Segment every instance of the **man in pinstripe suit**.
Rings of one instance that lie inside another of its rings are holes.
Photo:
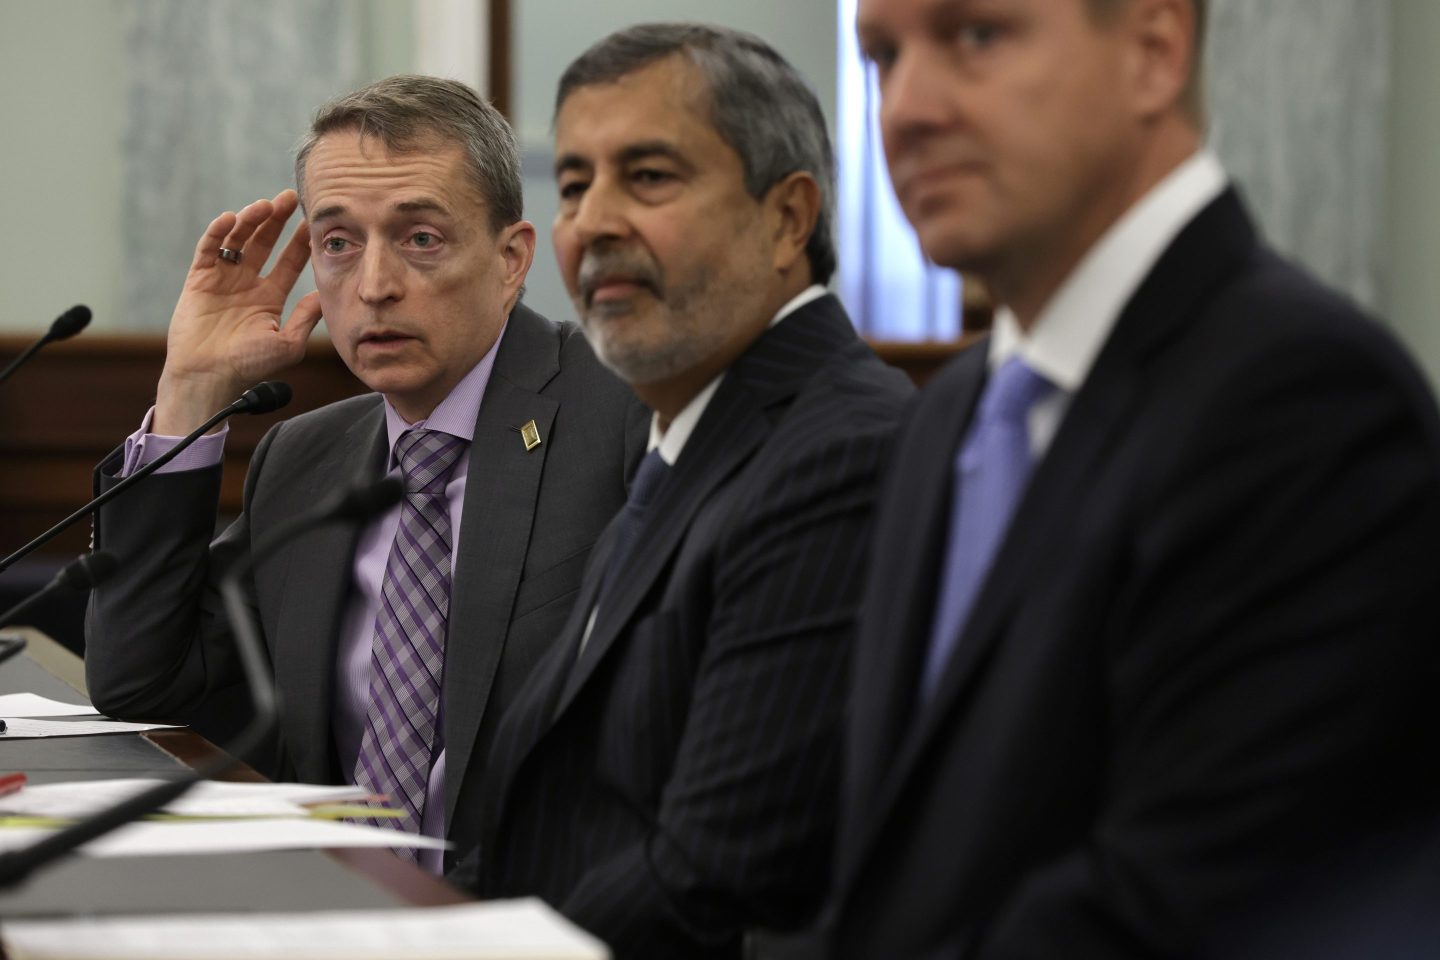
[[[567,628],[503,720],[484,798],[482,844],[469,863],[485,896],[539,895],[609,943],[618,957],[735,957],[747,929],[799,927],[813,915],[827,887],[848,652],[877,477],[910,385],[858,339],[839,303],[821,287],[832,272],[830,150],[819,105],[793,69],[757,38],[709,28],[658,24],[630,29],[601,41],[572,64],[561,81],[556,117],[557,255],[596,353],[654,410],[649,454],[632,487],[630,503],[607,530],[593,555]]]

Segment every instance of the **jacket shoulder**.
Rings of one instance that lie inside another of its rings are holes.
[[[380,394],[371,392],[333,402],[280,421],[266,432],[271,444],[283,447],[326,447],[333,443],[343,440],[345,431],[361,418],[377,414],[384,403]]]

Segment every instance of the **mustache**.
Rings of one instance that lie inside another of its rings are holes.
[[[658,266],[646,256],[633,252],[608,250],[587,252],[582,258],[578,274],[578,287],[586,304],[592,297],[596,286],[602,281],[622,278],[648,288],[658,297],[663,296],[663,285]]]

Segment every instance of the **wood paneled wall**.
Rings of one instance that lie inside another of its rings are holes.
[[[164,337],[83,335],[71,341],[48,345],[0,388],[0,557],[8,554],[86,502],[90,497],[93,466],[136,428],[151,403],[164,356]],[[221,513],[233,514],[239,509],[246,462],[266,429],[279,420],[364,391],[364,387],[345,368],[326,339],[313,340],[302,364],[284,376],[296,393],[290,407],[266,416],[234,416],[226,446]],[[880,344],[875,345],[882,356],[921,384],[960,348],[961,344]],[[90,526],[82,522],[35,554],[72,557],[86,548]],[[21,352],[33,337],[0,336],[0,368]]]
[[[0,388],[0,550],[7,555],[91,498],[92,469],[100,460],[136,428],[152,401],[165,352],[162,336],[82,336],[46,347]],[[303,363],[285,376],[296,396],[287,409],[263,416],[233,416],[225,451],[226,464],[222,510],[231,513],[238,511],[246,462],[266,429],[280,419],[365,390],[324,340],[314,341]],[[41,550],[51,555],[74,555],[86,549],[90,525],[82,522]],[[0,337],[0,365],[10,362],[33,338]]]

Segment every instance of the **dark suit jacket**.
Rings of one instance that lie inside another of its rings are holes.
[[[1434,799],[1440,618],[1440,430],[1428,391],[1394,342],[1353,308],[1260,246],[1233,191],[1208,206],[1174,241],[1124,310],[1031,480],[933,702],[917,707],[920,663],[928,642],[946,533],[953,459],[986,376],[984,344],[968,351],[930,385],[906,428],[883,499],[857,649],[838,873],[838,957],[1183,957],[1242,904],[1328,843]]]
[[[478,860],[480,893],[489,896],[539,895],[609,943],[618,957],[737,957],[743,929],[753,925],[792,926],[806,921],[825,891],[832,840],[844,683],[876,482],[910,385],[857,338],[837,300],[825,296],[768,330],[728,371],[647,513],[646,524],[577,661],[577,651],[611,547],[609,531],[599,544],[562,642],[551,650],[507,715],[497,739],[495,777],[486,784],[483,841]]]
[[[576,327],[547,320],[520,305],[511,314],[476,421],[455,567],[443,686],[447,832],[462,851],[476,843],[477,788],[499,716],[565,623],[592,543],[624,500],[625,478],[643,449],[647,415],[624,384],[601,367]],[[221,468],[153,476],[99,512],[95,544],[121,557],[121,572],[93,593],[87,632],[87,681],[96,708],[116,717],[189,717],[240,679],[239,665],[218,597],[218,578],[231,558],[286,520],[313,508],[327,493],[383,476],[387,450],[384,410],[378,393],[340,402],[283,422],[267,433],[250,462],[242,515],[211,545]],[[283,703],[276,755],[262,764],[269,775],[315,782],[342,782],[332,730],[334,670],[339,629],[359,528],[335,524],[298,538],[255,570],[250,590]],[[516,428],[534,418],[544,442],[528,453]],[[101,465],[96,486],[113,484]]]

